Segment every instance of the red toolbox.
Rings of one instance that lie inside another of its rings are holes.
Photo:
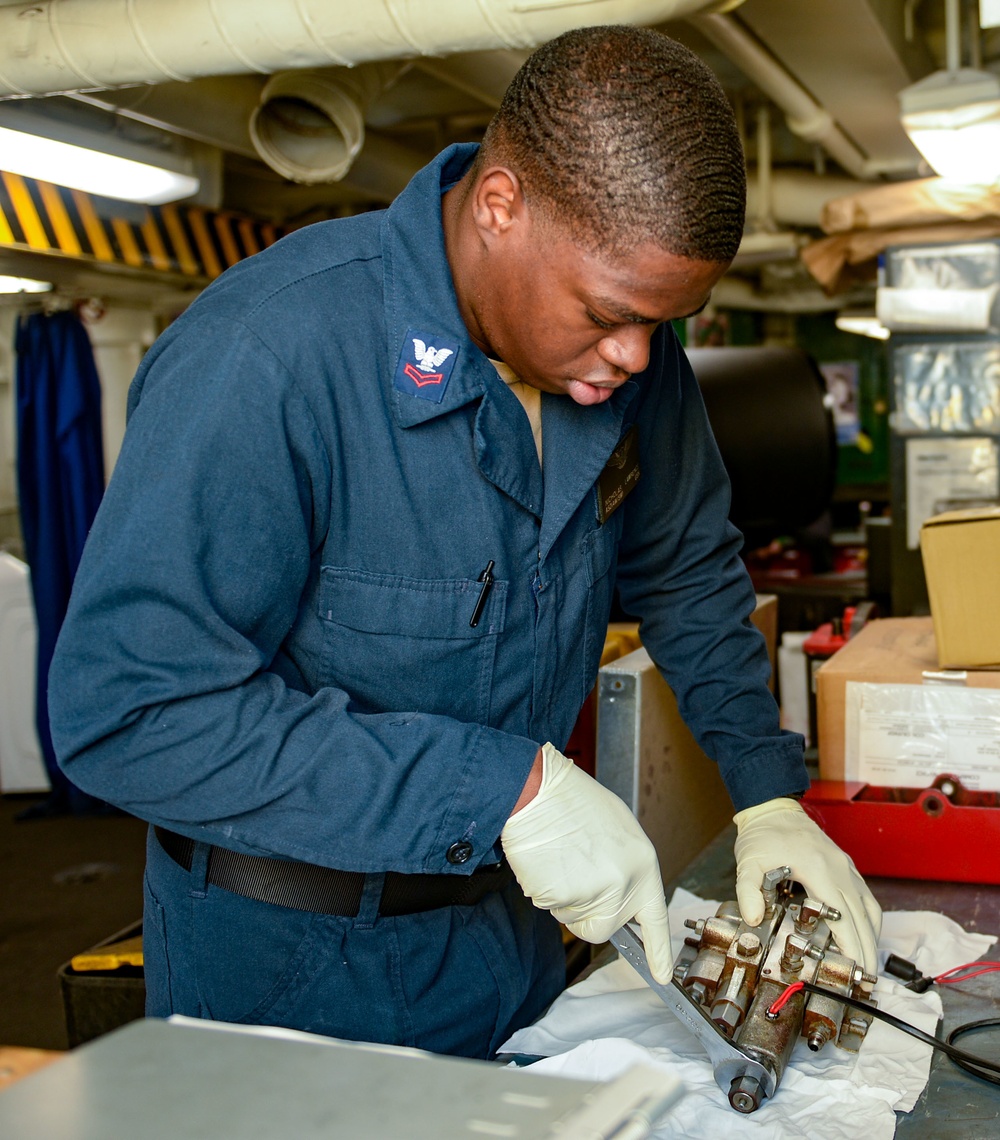
[[[1000,884],[1000,793],[969,791],[957,778],[941,775],[926,789],[876,787],[858,782],[816,780],[802,801],[807,812],[854,861],[861,874],[897,878]]]

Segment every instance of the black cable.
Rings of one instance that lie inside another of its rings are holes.
[[[981,1080],[1000,1085],[1000,1063],[981,1058],[957,1048],[952,1043],[954,1039],[968,1032],[993,1026],[1000,1026],[1000,1019],[987,1019],[962,1025],[953,1030],[947,1041],[943,1041],[896,1017],[868,1003],[807,982],[802,982],[804,990],[824,996],[863,1012],[908,1034],[942,1052],[960,1068]]]
[[[1000,1027],[1000,1019],[992,1018],[967,1023],[956,1028],[949,1035],[947,1041],[950,1046],[959,1037],[971,1032],[983,1029]],[[981,1073],[963,1061],[952,1057],[953,1063],[972,1075],[994,1084],[1000,1085],[1000,1079]],[[979,1065],[988,1064],[976,1059],[975,1064]]]

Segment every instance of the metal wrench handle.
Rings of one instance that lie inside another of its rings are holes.
[[[724,1093],[729,1096],[733,1081],[747,1075],[759,1082],[765,1096],[772,1096],[776,1086],[774,1073],[730,1041],[676,980],[666,985],[658,982],[650,971],[642,941],[632,928],[627,925],[612,935],[610,940],[620,954],[640,975],[674,1015],[695,1035],[705,1049],[712,1063],[715,1080]]]

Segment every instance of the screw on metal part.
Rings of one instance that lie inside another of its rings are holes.
[[[736,943],[736,951],[739,956],[744,957],[752,957],[757,954],[761,947],[761,941],[756,935],[748,931],[740,935]]]
[[[694,1002],[699,1005],[703,1005],[707,1004],[709,997],[708,990],[704,982],[699,980],[692,983],[688,990],[689,994]]]
[[[728,1001],[718,1002],[712,1007],[711,1014],[712,1020],[727,1037],[731,1037],[743,1018],[743,1012],[739,1007]]]
[[[823,1047],[832,1037],[832,1031],[830,1026],[825,1022],[819,1022],[812,1030],[807,1039],[807,1044],[809,1049],[814,1052],[820,1051]]]
[[[700,947],[700,940],[696,938],[686,937],[684,940],[684,945],[696,949]]]
[[[746,1074],[733,1080],[731,1084],[728,1098],[732,1107],[738,1111],[745,1114],[755,1111],[759,1106],[763,1098],[763,1090],[759,1082],[752,1076]]]
[[[825,904],[821,904],[819,913],[820,918],[835,921],[839,920],[842,916],[841,912],[835,908],[831,907],[824,903]]]
[[[863,983],[873,985],[877,983],[877,976],[866,972],[861,965],[855,965],[852,975],[852,984],[859,985]]]

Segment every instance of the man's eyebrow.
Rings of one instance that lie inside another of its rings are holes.
[[[660,318],[650,317],[640,314],[609,299],[595,296],[594,300],[596,307],[624,322],[639,324],[660,324]]]
[[[661,318],[646,316],[608,299],[595,296],[594,301],[597,307],[623,322],[648,325],[661,323]],[[683,320],[701,313],[706,307],[711,299],[710,294],[700,306],[688,313],[673,319]]]

